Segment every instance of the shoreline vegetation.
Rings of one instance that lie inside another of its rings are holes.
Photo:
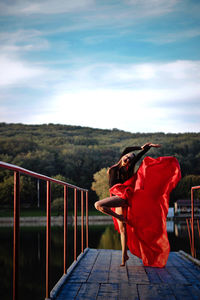
[[[29,227],[46,226],[46,216],[42,216],[38,217],[20,217],[20,227]],[[113,224],[113,222],[112,218],[113,217],[101,215],[103,216],[92,215],[94,216],[89,216],[89,224],[92,225],[105,225]],[[0,217],[0,227],[12,227],[13,225],[13,217]],[[61,215],[59,216],[52,216],[51,219],[51,225],[54,226],[63,226],[64,219]],[[74,216],[68,216],[68,225],[74,226]],[[77,226],[81,225],[81,216],[77,216]],[[85,224],[85,216],[84,218],[84,226]]]
[[[20,217],[20,227],[31,227],[46,226],[46,216],[34,216],[36,217],[31,216],[27,217]],[[113,225],[113,221],[111,216],[107,216],[102,214],[103,215],[89,215],[89,224],[92,225]],[[0,227],[13,227],[13,217],[0,217]],[[51,219],[51,225],[54,226],[63,226],[64,217],[61,215],[59,216],[52,216]],[[181,217],[171,217],[167,218],[167,221],[185,221],[185,217]],[[74,226],[74,216],[69,214],[68,219],[68,225]],[[81,225],[81,216],[77,216],[77,226]],[[85,215],[84,217],[84,226],[85,224]]]
[[[44,209],[34,208],[36,209],[30,208],[32,209],[21,209],[20,213],[20,217],[45,217],[46,215],[46,210]],[[5,209],[0,208],[0,218],[5,217],[13,217],[13,208]],[[94,216],[100,216],[103,214],[96,210],[89,210],[88,213],[89,215]],[[64,214],[60,211],[51,211],[51,216],[56,217],[64,216],[62,215]],[[74,215],[74,211],[73,210],[69,210],[68,212],[68,216],[72,216]],[[80,216],[82,212],[78,211],[77,211],[77,216]],[[84,213],[85,215],[85,210]]]

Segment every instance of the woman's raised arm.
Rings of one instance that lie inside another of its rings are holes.
[[[135,146],[131,147],[126,147],[120,156],[120,159],[125,155],[133,151],[140,150],[142,150],[142,147],[140,146]]]

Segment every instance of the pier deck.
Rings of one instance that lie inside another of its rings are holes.
[[[88,249],[70,273],[66,276],[65,281],[61,288],[54,294],[55,300],[78,299],[111,299],[130,299],[144,300],[149,299],[153,300],[166,299],[171,300],[200,299],[200,267],[195,264],[178,252],[171,252],[167,264],[165,268],[144,267],[140,259],[130,254],[130,258],[127,262],[126,267],[120,267],[121,257],[121,251],[115,250],[104,250]]]

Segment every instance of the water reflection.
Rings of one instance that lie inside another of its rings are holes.
[[[27,299],[27,295],[30,300],[41,299],[45,299],[45,266],[46,244],[46,232],[45,227],[22,227],[20,231],[20,272],[19,276],[20,278],[19,287],[20,295],[19,300]],[[0,276],[1,280],[0,299],[8,300],[12,299],[12,271],[13,251],[12,247],[13,243],[13,232],[12,228],[0,228]],[[63,273],[63,229],[59,227],[52,228],[51,243],[51,280],[50,285],[52,288],[62,275]],[[68,255],[68,259],[67,263],[69,267],[73,260],[73,248],[69,242],[67,249]],[[73,228],[71,227],[68,231],[69,240],[73,242]],[[80,243],[78,243],[78,250],[80,253]],[[78,235],[80,238],[80,230],[78,230]]]
[[[121,249],[120,236],[118,232],[114,230],[113,225],[111,228],[110,226],[106,228],[104,232],[101,236],[98,247],[96,248],[101,249],[112,249],[119,250]]]
[[[20,234],[20,300],[27,299],[27,294],[29,299],[30,300],[41,299],[45,299],[45,260],[46,234],[45,227],[22,227]],[[0,228],[0,276],[1,280],[0,299],[8,300],[12,299],[12,246],[13,232],[12,228]],[[120,236],[114,229],[113,225],[93,225],[89,227],[89,247],[92,248],[115,249],[121,249],[120,242]],[[51,244],[51,287],[53,287],[63,273],[63,231],[62,227],[52,227]],[[184,250],[185,252],[190,253],[190,247],[186,223],[184,222],[175,223],[171,221],[167,223],[168,235],[172,252],[173,251]],[[73,262],[73,227],[68,227],[68,238],[69,240],[67,250],[68,266]],[[80,253],[81,245],[81,236],[80,227],[78,227],[78,253]],[[196,231],[196,241],[199,240]],[[197,248],[200,248],[198,241]]]
[[[167,221],[167,232],[169,233],[170,232],[174,232],[174,221]]]
[[[183,250],[188,253],[190,254],[190,244],[187,226],[185,220],[177,222],[171,221],[167,221],[167,229],[170,246],[171,251],[176,251]],[[115,231],[113,226],[111,225],[112,226],[107,226],[101,236],[99,241],[98,248],[107,249],[121,249],[120,238],[119,234]],[[195,243],[197,258],[199,258],[200,260],[200,238],[198,234],[197,226],[195,226]]]

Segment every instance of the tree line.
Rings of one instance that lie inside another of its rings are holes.
[[[176,189],[172,194],[172,202],[179,198],[189,198],[190,186],[200,184],[200,133],[182,133],[174,134],[170,133],[166,134],[161,132],[153,133],[131,133],[116,129],[109,130],[97,129],[86,127],[55,124],[32,125],[0,123],[0,160],[6,162],[17,165],[35,172],[60,179],[76,185],[82,187],[89,189],[90,203],[92,207],[97,198],[98,192],[96,194],[92,189],[92,183],[96,181],[94,175],[118,161],[121,152],[128,146],[140,146],[148,142],[159,143],[163,146],[158,149],[152,149],[146,154],[153,157],[164,156],[175,156],[180,163],[182,175],[182,180]],[[12,172],[2,169],[0,172],[0,205],[12,205],[13,181],[13,177]],[[37,197],[36,180],[23,176],[21,180],[21,201],[30,205],[35,205]],[[54,188],[53,198],[56,199],[62,197],[62,192],[59,188]],[[41,182],[40,193],[45,195],[45,190],[44,183]]]

